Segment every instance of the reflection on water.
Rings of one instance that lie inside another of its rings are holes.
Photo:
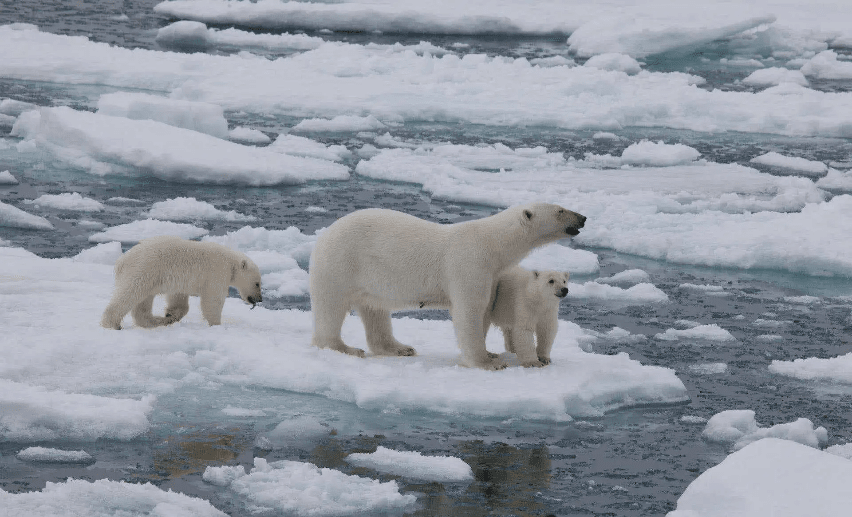
[[[233,429],[231,433],[218,430],[211,432],[202,429],[185,434],[172,434],[155,447],[153,454],[153,462],[155,479],[169,479],[178,478],[192,474],[203,473],[207,466],[220,466],[234,461],[244,451],[251,448],[251,442],[247,441],[244,435]]]

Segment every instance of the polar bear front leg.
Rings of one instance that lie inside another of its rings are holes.
[[[367,342],[370,349],[375,355],[404,356],[416,356],[415,348],[404,345],[395,339],[392,333],[392,328],[390,312],[386,310],[378,309],[362,305],[357,310],[365,328]]]
[[[103,313],[101,323],[102,327],[110,329],[120,330],[122,321],[125,315],[133,309],[138,303],[138,298],[133,290],[125,288],[121,288],[117,286],[113,296]]]
[[[215,289],[208,288],[202,291],[200,295],[200,304],[203,317],[207,321],[210,326],[220,325],[221,321],[221,316],[223,308],[227,295],[227,290]]]
[[[312,338],[312,345],[320,349],[327,348],[353,356],[364,358],[366,354],[364,350],[346,345],[341,338],[341,331],[344,320],[349,311],[349,304],[337,298],[325,296],[321,297],[316,294],[316,290],[312,290],[311,296],[312,312],[314,320],[314,330]]]
[[[170,294],[167,298],[167,306],[165,312],[165,325],[170,325],[179,321],[188,313],[189,309],[188,294]]]
[[[503,361],[490,355],[486,348],[485,339],[484,319],[483,315],[486,308],[487,300],[484,296],[482,300],[460,300],[452,299],[450,311],[458,344],[462,352],[463,358],[466,365],[491,370],[499,370],[504,368],[508,365]]]
[[[153,316],[152,311],[152,306],[155,295],[149,295],[132,309],[131,314],[134,322],[138,327],[147,328],[152,328],[164,325],[165,323],[165,318]]]

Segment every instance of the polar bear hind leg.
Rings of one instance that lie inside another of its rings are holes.
[[[392,328],[390,312],[386,310],[371,307],[364,305],[360,305],[357,310],[365,329],[368,345],[371,351],[376,355],[405,356],[415,356],[416,352],[414,348],[404,345],[395,339],[392,333]]]
[[[149,328],[165,325],[165,318],[153,316],[152,309],[153,301],[156,295],[149,295],[140,302],[132,309],[131,314],[134,322],[138,327]]]
[[[222,311],[227,295],[227,291],[222,291],[211,289],[204,289],[200,295],[200,304],[203,317],[209,325],[220,325]]]
[[[314,331],[312,339],[312,345],[320,349],[325,348],[362,358],[366,355],[364,350],[346,345],[340,336],[343,323],[349,311],[349,306],[332,297],[321,298],[312,292],[312,311],[314,318]]]

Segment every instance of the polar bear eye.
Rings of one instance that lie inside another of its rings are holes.
[[[260,284],[258,283],[256,283],[256,287],[260,287]]]
[[[548,281],[550,282],[548,283],[553,284],[554,282],[554,280],[552,279]]]

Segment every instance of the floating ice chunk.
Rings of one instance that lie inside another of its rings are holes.
[[[229,135],[227,122],[222,107],[211,103],[172,99],[160,96],[133,92],[118,92],[101,95],[98,102],[98,114],[127,118],[137,120],[152,120],[160,122],[176,127],[196,131],[220,138],[227,139]]]
[[[115,197],[107,198],[107,202],[115,204],[127,204],[131,205],[140,204],[145,204],[145,202],[141,200],[124,197],[120,196]]]
[[[13,127],[15,120],[16,122],[16,117],[4,114],[0,114],[0,127],[9,128]],[[8,144],[4,141],[0,141],[0,149],[4,149],[8,148]]]
[[[852,352],[841,356],[830,358],[819,358],[815,357],[795,359],[790,361],[773,360],[769,367],[770,372],[804,380],[814,380],[836,382],[846,384],[852,384]]]
[[[618,71],[623,72],[629,75],[633,75],[638,74],[641,70],[641,64],[635,59],[626,54],[616,53],[605,53],[593,56],[584,63],[584,66],[595,68],[608,71]]]
[[[827,440],[827,430],[823,427],[814,428],[813,424],[808,418],[800,418],[793,422],[775,425],[767,428],[759,426],[755,419],[755,412],[751,410],[727,410],[716,414],[708,421],[702,436],[708,441],[732,444],[733,450],[738,450],[753,442],[770,437],[793,441],[812,447],[816,447]]]
[[[597,254],[584,250],[575,249],[557,244],[551,244],[535,249],[519,263],[521,267],[531,270],[549,270],[566,271],[573,274],[593,274],[599,270],[599,260]]]
[[[61,515],[65,517],[103,517],[120,515],[124,517],[227,517],[226,513],[221,512],[205,500],[191,497],[171,490],[165,491],[149,483],[141,484],[103,479],[92,482],[81,480],[70,479],[63,483],[46,482],[44,490],[33,492],[11,493],[0,490],[0,505],[7,517],[25,517],[37,515]]]
[[[0,114],[14,117],[18,117],[22,113],[26,111],[35,110],[40,108],[40,106],[31,103],[7,98],[0,100]]]
[[[592,281],[583,284],[569,283],[568,286],[569,291],[566,298],[573,299],[611,301],[634,303],[656,303],[668,301],[668,296],[661,290],[652,284],[648,283],[639,283],[627,289],[622,289],[618,287],[605,285]]]
[[[641,283],[650,283],[650,276],[644,270],[638,269],[629,269],[615,274],[609,277],[595,279],[595,282],[612,285],[633,285]]]
[[[246,226],[238,230],[221,236],[208,236],[202,240],[216,242],[234,248],[247,253],[253,251],[274,251],[290,256],[300,263],[307,264],[318,235],[304,235],[295,225],[283,230],[269,230],[265,228]]]
[[[824,452],[852,460],[852,443],[848,443],[844,444],[840,444],[827,447]]]
[[[685,415],[680,418],[680,422],[687,424],[703,424],[707,422],[707,419],[703,417],[691,415]]]
[[[844,49],[852,49],[852,34],[846,34],[836,37],[831,41],[831,45],[833,48]]]
[[[161,28],[157,32],[155,39],[157,43],[167,48],[173,48],[191,51],[195,50],[202,51],[213,45],[206,24],[194,21],[181,20]]]
[[[221,410],[221,412],[229,416],[240,417],[261,417],[266,416],[266,412],[261,409],[253,409],[234,407],[229,405]]]
[[[55,227],[45,218],[28,213],[13,206],[0,201],[0,226],[28,229],[45,230],[51,230]]]
[[[299,156],[339,162],[351,157],[351,153],[344,145],[326,145],[311,139],[299,136],[287,134],[288,135],[279,135],[271,145],[267,147],[268,150],[282,153],[294,156]]]
[[[819,79],[847,80],[852,79],[852,62],[846,61],[839,61],[837,53],[831,50],[825,50],[812,58],[801,68],[801,72],[805,75]]]
[[[200,201],[193,197],[180,197],[154,203],[146,216],[154,219],[176,221],[221,220],[234,222],[239,221],[251,221],[257,219],[253,216],[245,215],[232,210],[227,212],[217,209],[211,204],[204,201]]]
[[[785,68],[773,67],[756,70],[742,80],[743,83],[754,86],[775,86],[784,83],[792,83],[804,86],[808,86],[808,82],[803,73],[798,70],[789,70]]]
[[[730,58],[721,58],[720,61],[721,64],[731,67],[754,68],[763,68],[763,63],[756,59]]]
[[[100,222],[91,220],[82,219],[76,222],[77,227],[88,230],[98,230],[103,229],[106,225]]]
[[[822,301],[819,297],[807,295],[800,296],[787,296],[782,299],[788,303],[800,304],[809,305],[819,303]]]
[[[73,451],[51,448],[39,447],[29,447],[19,452],[16,457],[22,461],[41,462],[74,463],[87,463],[94,462],[94,458],[89,454],[83,450]]]
[[[380,446],[372,453],[353,453],[344,458],[346,462],[356,466],[369,468],[384,473],[422,480],[440,482],[449,482],[472,481],[474,477],[471,467],[464,461],[456,457],[438,456],[426,456],[416,451],[410,452],[397,451]]]
[[[628,331],[619,327],[615,327],[601,336],[606,339],[618,343],[633,343],[646,340],[648,338],[643,334],[632,334]]]
[[[657,339],[668,341],[674,341],[683,339],[712,341],[719,342],[729,342],[736,341],[736,338],[727,331],[716,324],[706,324],[682,330],[674,329],[668,329],[663,333],[659,333],[654,336]]]
[[[303,120],[291,129],[294,131],[313,132],[347,132],[366,131],[382,129],[388,127],[373,115],[363,116],[339,115],[330,120],[316,118]]]
[[[317,206],[309,206],[305,208],[305,212],[318,214],[327,213],[328,211],[326,208]]]
[[[20,182],[13,176],[9,170],[0,171],[0,185],[15,185]]]
[[[560,66],[564,66],[571,67],[576,66],[576,62],[573,59],[560,55],[559,55],[530,59],[530,64],[545,68]]]
[[[757,327],[772,328],[779,328],[791,324],[792,322],[788,320],[774,320],[759,318],[754,320],[753,325]]]
[[[271,138],[259,130],[243,127],[236,127],[228,132],[228,138],[233,141],[246,144],[267,144],[271,142]]]
[[[122,250],[121,243],[117,241],[112,241],[99,244],[91,248],[85,249],[72,258],[75,262],[110,265],[114,265],[118,259],[122,254]]]
[[[724,291],[724,287],[716,285],[702,284],[683,283],[678,286],[683,289],[687,289],[701,291],[709,293],[722,292]]]
[[[252,49],[256,48],[271,51],[288,51],[311,50],[319,47],[326,42],[322,38],[309,36],[305,34],[259,34],[232,28],[221,30],[209,29],[208,33],[211,43],[218,46],[226,46]]]
[[[609,132],[595,132],[592,137],[595,140],[607,140],[616,141],[621,140],[621,137],[613,133]]]
[[[784,336],[776,334],[764,334],[756,336],[756,340],[767,342],[779,342],[784,340]]]
[[[852,480],[852,462],[790,441],[768,438],[752,444],[730,455],[718,465],[704,472],[688,486],[677,502],[677,509],[668,513],[666,517],[720,517],[770,515],[774,517],[799,517],[805,515],[839,516],[847,513],[852,504],[852,493],[847,489]]]
[[[71,193],[65,193],[54,195],[44,194],[33,200],[24,202],[32,204],[38,208],[44,207],[61,210],[91,212],[104,211],[104,205],[95,199],[85,197],[75,192]]]
[[[147,415],[153,410],[154,396],[145,396],[141,400],[112,398],[85,394],[72,394],[0,379],[0,438],[5,441],[33,442],[63,440],[92,441],[102,439],[130,440],[147,431],[149,424]]]
[[[656,143],[649,141],[644,141],[632,144],[623,151],[621,158],[623,163],[632,165],[649,166],[666,166],[683,165],[688,164],[696,160],[701,155],[696,149],[682,144],[666,144],[661,141]]]
[[[784,156],[776,152],[767,152],[767,153],[751,159],[750,162],[777,168],[793,170],[808,175],[820,176],[824,174],[829,170],[825,163],[818,161],[808,160],[804,158]]]
[[[270,443],[274,445],[285,445],[294,440],[303,439],[311,439],[329,436],[332,428],[324,424],[316,418],[311,416],[300,415],[281,422],[272,430],[265,434]]]
[[[100,243],[114,241],[125,243],[135,243],[148,238],[164,235],[171,235],[189,239],[195,239],[209,234],[208,230],[184,223],[177,223],[152,219],[146,219],[107,228],[102,232],[97,233],[89,237],[89,242],[96,242]]]
[[[261,148],[236,144],[199,132],[176,127],[150,120],[134,120],[73,110],[66,107],[56,107],[21,114],[12,131],[13,135],[37,141],[39,146],[43,145],[61,159],[99,175],[114,173],[150,175],[165,180],[197,183],[258,185],[268,185],[300,183],[309,179],[348,179],[348,168],[327,161],[284,155]],[[134,135],[134,140],[128,140],[126,135]]]
[[[272,512],[278,514],[324,516],[359,514],[377,514],[410,509],[416,501],[415,495],[399,494],[399,485],[394,481],[384,482],[362,477],[347,475],[335,470],[317,467],[311,464],[293,461],[280,461],[269,463],[264,458],[255,458],[253,469],[247,475],[242,467],[207,467],[202,477],[207,482],[221,486],[227,486],[229,490],[242,498],[257,511]]]
[[[638,7],[635,12],[625,12],[599,17],[582,25],[568,37],[569,48],[580,57],[589,57],[595,55],[609,53],[619,53],[638,58],[670,51],[697,47],[715,40],[726,38],[775,21],[775,16],[765,16],[736,20],[737,10],[708,18],[704,16],[696,18],[693,11],[686,13],[686,6],[671,5],[665,7],[670,11],[664,16],[645,16]]]
[[[844,192],[852,192],[852,171],[841,172],[835,169],[829,169],[827,174],[816,182],[817,186],[824,189],[836,190]]]
[[[725,363],[700,363],[698,364],[690,365],[688,370],[700,375],[712,375],[726,373],[728,370],[728,365]]]

